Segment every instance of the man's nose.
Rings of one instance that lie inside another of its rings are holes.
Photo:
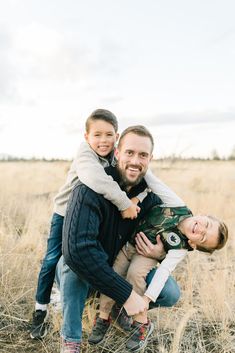
[[[131,159],[131,164],[138,165],[140,164],[140,159],[138,155],[136,154],[137,155],[133,155]]]

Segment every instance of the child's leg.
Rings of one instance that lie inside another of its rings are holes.
[[[52,288],[55,276],[55,272],[56,266],[62,253],[61,246],[62,248],[62,233],[63,223],[64,217],[57,214],[53,214],[51,225],[50,232],[47,243],[47,249],[46,254],[43,260],[41,268],[38,279],[38,283],[37,287],[36,298],[37,303],[42,304],[48,304],[50,301],[51,290]]]
[[[34,339],[41,339],[46,335],[47,331],[46,321],[48,312],[47,309],[47,305],[50,301],[51,290],[54,282],[56,266],[62,253],[61,247],[62,243],[62,230],[64,217],[57,214],[53,214],[48,242],[47,247],[47,251],[42,264],[38,279],[38,283],[36,295],[36,302],[31,325],[30,332],[30,337]]]
[[[151,269],[155,267],[157,263],[155,259],[151,259],[143,256],[136,253],[132,258],[127,274],[127,278],[126,276],[127,281],[133,285],[133,289],[140,295],[143,296],[146,290],[146,279],[147,275]],[[146,323],[148,322],[147,317],[147,311],[144,312],[134,316],[134,320],[139,322],[142,323]]]
[[[126,275],[132,256],[135,251],[133,246],[129,244],[125,244],[118,254],[113,266],[113,268],[117,273],[123,277],[126,277]],[[114,306],[114,301],[110,298],[102,294],[101,294],[100,298],[100,302],[99,317],[103,319],[107,320],[111,311],[113,304]]]

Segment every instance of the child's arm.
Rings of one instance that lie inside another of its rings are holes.
[[[150,169],[149,168],[145,176],[145,180],[149,188],[150,188],[152,192],[158,195],[161,199],[164,205],[165,206],[170,207],[174,207],[185,206],[185,204],[181,198],[177,196],[175,192],[173,191],[165,184],[158,178],[154,175]]]
[[[151,301],[155,302],[164,286],[168,278],[171,273],[179,263],[183,260],[186,255],[188,251],[184,249],[178,249],[176,250],[169,250],[164,260],[162,261],[149,285],[144,295],[150,299]]]
[[[80,146],[77,156],[73,163],[77,174],[82,183],[86,185],[97,193],[101,194],[107,199],[113,203],[121,211],[126,210],[130,208],[129,217],[134,217],[135,213],[137,217],[137,206],[133,205],[131,201],[127,196],[125,192],[121,190],[117,182],[114,181],[112,177],[106,174],[98,156],[91,148],[88,143],[84,142]]]

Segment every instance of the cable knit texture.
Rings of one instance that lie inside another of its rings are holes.
[[[162,202],[154,193],[149,193],[141,204],[141,211],[137,219],[133,220],[126,219],[122,219],[117,207],[107,200],[101,195],[96,193],[83,184],[78,183],[72,192],[70,200],[68,204],[67,212],[64,223],[63,238],[63,253],[67,264],[72,270],[87,281],[96,289],[115,300],[118,304],[123,305],[130,295],[132,287],[127,281],[116,273],[111,267],[117,254],[124,244],[129,240],[135,229],[137,224],[150,208]],[[137,186],[132,188],[128,195],[130,198],[136,196],[146,188],[146,183],[144,180]],[[118,182],[119,177],[115,167],[110,167],[105,170]]]

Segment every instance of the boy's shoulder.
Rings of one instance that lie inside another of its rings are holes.
[[[190,216],[192,215],[192,211],[186,206],[169,207],[165,206],[161,206],[161,212],[164,216],[168,217],[179,216]]]
[[[102,157],[97,154],[91,147],[88,142],[84,141],[79,145],[79,146],[76,157],[76,159],[85,158],[93,159],[98,161],[105,166],[111,165],[115,165],[116,164],[116,160],[114,154],[114,150],[106,157]]]
[[[89,152],[93,154],[98,157],[98,155],[96,153],[91,147],[88,142],[84,141],[82,141],[79,146],[77,151],[77,155],[80,155],[82,153]]]

